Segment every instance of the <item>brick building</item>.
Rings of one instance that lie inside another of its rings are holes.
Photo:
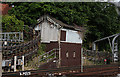
[[[82,28],[77,26],[78,27],[74,27],[70,25],[68,25],[50,16],[46,15],[45,15],[41,17],[37,20],[38,22],[38,23],[35,27],[34,29],[38,31],[41,31],[41,38],[40,38],[42,43],[46,44],[46,51],[49,51],[55,48],[58,48],[59,50],[59,55],[60,67],[75,66],[81,66],[81,50],[83,39],[83,35]]]

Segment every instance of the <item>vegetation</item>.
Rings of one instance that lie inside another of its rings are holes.
[[[37,19],[41,16],[45,14],[48,14],[58,19],[67,24],[71,24],[72,25],[76,24],[76,25],[85,27],[86,29],[86,36],[84,40],[84,46],[87,48],[91,49],[92,45],[92,42],[98,39],[120,32],[119,26],[120,22],[120,20],[115,10],[115,6],[109,3],[101,3],[95,2],[97,3],[89,2],[90,3],[85,2],[81,2],[75,3],[77,2],[71,3],[67,3],[63,2],[59,3],[60,2],[55,3],[53,2],[49,3],[47,2],[27,3],[23,2],[25,3],[11,3],[15,5],[15,7],[10,10],[9,11],[9,15],[15,15],[18,20],[20,20],[24,21],[24,23],[32,27],[34,27],[37,23]],[[109,50],[108,41],[103,41],[102,43],[101,41],[101,49],[102,51],[103,47],[107,46],[106,49]],[[106,44],[104,43],[106,42]]]
[[[3,32],[22,32],[23,30],[24,22],[16,18],[15,15],[8,16],[10,15],[6,15],[2,17],[2,28]]]
[[[46,45],[44,44],[42,44],[39,46],[38,55],[41,55],[45,53],[45,51]]]
[[[24,41],[27,41],[25,42],[32,40],[33,38],[33,30],[27,25],[25,25],[23,31],[24,37]]]
[[[25,66],[25,70],[33,70],[34,69],[35,70],[35,69],[39,69],[39,67],[37,67],[44,63],[44,61],[40,62],[39,60],[40,60],[40,58],[42,58],[42,57],[40,57],[40,55],[44,54],[45,53],[45,47],[47,46],[45,44],[42,44],[39,46],[38,55],[37,57],[34,57],[36,55],[32,56],[33,59],[27,63]],[[38,57],[39,56],[39,57]]]

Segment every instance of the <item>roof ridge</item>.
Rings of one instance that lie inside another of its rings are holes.
[[[65,28],[73,29],[78,31],[82,31],[80,30],[82,29],[74,27],[73,25],[69,25],[65,23],[64,23],[61,21],[57,19],[50,15],[46,14],[44,15],[42,15],[37,21],[39,20],[38,24],[39,23],[43,20],[44,20],[44,17],[47,21],[47,16],[55,22],[61,26]]]

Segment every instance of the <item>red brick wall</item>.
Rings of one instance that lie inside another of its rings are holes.
[[[57,68],[56,62],[53,62],[55,59],[52,60],[39,66],[40,69],[48,69],[53,68]]]
[[[60,61],[61,65],[60,63],[61,67],[67,67],[80,66],[81,64],[81,46],[82,48],[81,44],[73,43],[61,42],[60,46],[61,44],[60,48],[61,46],[61,63]],[[53,49],[54,48],[59,48],[58,42],[53,42],[49,43],[46,43],[46,51],[49,51]],[[54,64],[52,63],[47,63],[47,66],[46,67],[44,66],[46,68],[52,67],[51,66],[51,64]],[[73,57],[73,54],[75,50],[75,57]],[[68,57],[66,57],[66,52],[68,52]],[[55,65],[52,66],[53,68]]]
[[[81,44],[71,43],[64,43],[66,42],[63,43],[62,41],[61,46],[61,67],[66,66],[64,67],[68,66],[72,67],[73,66],[80,66],[81,64]],[[75,50],[75,57],[73,57],[73,53]],[[68,52],[68,59],[66,56],[66,52]]]
[[[0,10],[2,13],[2,15],[4,15],[8,14],[8,10],[9,10],[13,7],[9,7],[9,5],[8,4],[4,4],[0,3]]]
[[[54,48],[59,48],[58,42],[56,40],[56,42],[44,43],[45,45],[46,43],[46,49],[45,50],[46,52],[52,50]]]

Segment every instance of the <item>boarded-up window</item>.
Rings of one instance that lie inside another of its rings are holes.
[[[61,30],[61,36],[60,40],[62,41],[66,41],[66,31]]]
[[[66,54],[66,58],[68,58],[69,54],[67,50]]]
[[[76,54],[74,50],[73,53],[73,58],[75,58]]]

